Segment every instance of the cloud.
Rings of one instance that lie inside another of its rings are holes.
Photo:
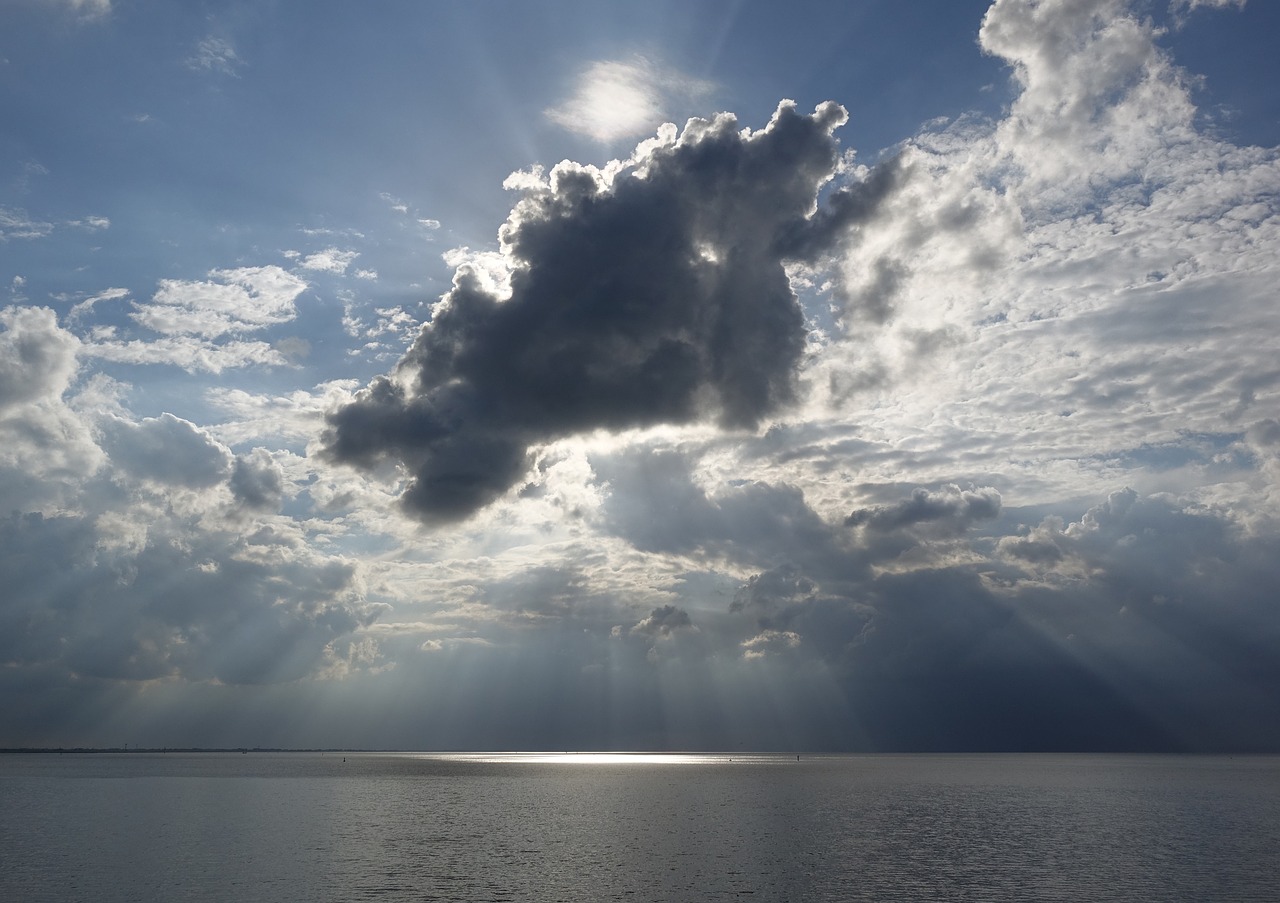
[[[818,587],[813,581],[801,574],[795,566],[788,563],[775,568],[752,576],[735,593],[729,609],[734,612],[756,609],[768,611],[780,605],[786,605],[811,598]]]
[[[10,307],[0,311],[0,325],[4,330],[0,335],[0,412],[13,408],[19,404],[41,400],[55,401],[66,391],[77,368],[77,356],[81,343],[74,336],[58,327],[55,313],[47,308]]]
[[[694,481],[691,456],[676,451],[638,447],[619,455],[593,460],[593,466],[611,490],[604,506],[603,528],[643,551],[725,560],[737,565],[768,569],[787,564],[806,569],[821,566],[817,562],[839,562],[839,568],[858,569],[862,563],[846,542],[845,532],[825,521],[807,502],[804,493],[794,485],[736,481],[712,494]]]
[[[196,336],[168,336],[152,340],[118,340],[111,338],[98,338],[84,346],[84,356],[120,363],[152,365],[172,365],[192,373],[202,371],[217,374],[226,370],[257,365],[264,366],[285,366],[290,362],[283,354],[268,343],[260,341],[224,341],[215,343]]]
[[[161,280],[159,288],[148,304],[137,303],[132,318],[140,325],[168,336],[194,336],[211,339],[234,333],[253,331],[292,320],[296,314],[295,299],[308,287],[305,281],[276,266],[262,266],[210,271],[210,281]]]
[[[119,300],[128,297],[130,293],[129,289],[116,287],[107,289],[97,293],[74,305],[68,313],[68,319],[73,321],[81,317],[93,309],[99,302]]]
[[[109,523],[82,516],[12,515],[0,521],[0,580],[23,591],[5,595],[0,603],[0,657],[10,668],[53,670],[69,680],[143,681],[169,677],[237,684],[255,684],[293,680],[325,667],[328,644],[371,622],[376,614],[354,590],[352,565],[296,552],[261,535],[244,540],[234,533],[185,529],[164,516],[157,516],[136,543],[125,546],[103,543]]]
[[[0,206],[0,241],[7,241],[11,239],[36,239],[46,237],[52,233],[55,226],[51,223],[33,220],[26,211],[19,208],[15,208]]]
[[[994,519],[1001,511],[1001,494],[992,487],[962,490],[957,485],[948,485],[937,491],[920,488],[913,491],[910,498],[889,506],[878,506],[855,511],[845,520],[845,524],[883,532],[925,526],[953,533],[961,533],[975,521]]]
[[[157,339],[120,338],[113,326],[95,331],[83,354],[103,360],[135,364],[171,364],[190,372],[203,371],[218,373],[228,369],[253,365],[286,366],[304,347],[283,339],[281,349],[264,342],[231,337],[292,321],[297,315],[295,300],[308,286],[307,282],[275,265],[212,270],[207,281],[165,279],[148,302],[134,301],[130,318],[138,325],[162,335]],[[94,302],[124,297],[126,290],[112,289],[74,307],[71,315],[78,315]]]
[[[112,8],[111,0],[45,0],[50,5],[65,5],[84,19],[93,19],[109,14]]]
[[[204,488],[224,482],[231,470],[231,456],[228,449],[194,424],[166,413],[157,418],[146,418],[136,423],[109,416],[101,425],[102,446],[119,469],[133,477],[175,487]]]
[[[187,61],[188,68],[200,71],[209,71],[234,76],[238,75],[238,70],[243,64],[231,42],[224,38],[210,35],[200,41],[191,57]]]
[[[308,255],[299,264],[303,269],[340,274],[345,272],[352,262],[359,256],[359,252],[349,250],[341,251],[334,246],[325,250]]]
[[[58,325],[55,313],[47,308],[10,307],[0,311],[0,428],[0,496],[7,510],[34,510],[71,504],[82,481],[95,474],[104,459],[83,417],[66,400],[79,373],[80,340]]]
[[[1183,16],[1199,8],[1222,9],[1233,7],[1237,9],[1243,9],[1247,0],[1171,0],[1169,9],[1176,16]],[[1185,18],[1178,18],[1179,24],[1185,24]]]
[[[1280,749],[1280,662],[1274,586],[1280,585],[1280,371],[1275,362],[1279,157],[1274,149],[1236,147],[1197,130],[1188,85],[1140,6],[1104,0],[1000,1],[983,25],[983,49],[1007,63],[1016,94],[1000,115],[932,122],[871,170],[832,139],[838,108],[805,117],[784,106],[768,129],[745,132],[728,116],[663,129],[627,160],[516,173],[507,184],[521,193],[494,250],[446,252],[455,280],[425,322],[404,300],[339,294],[352,343],[411,348],[392,373],[368,383],[342,379],[301,390],[219,379],[181,416],[136,417],[123,407],[135,390],[91,372],[97,361],[162,362],[215,371],[297,355],[298,277],[277,268],[247,268],[165,283],[113,329],[122,288],[77,303],[61,326],[52,310],[13,308],[0,313],[0,500],[0,604],[1,722],[13,736],[31,737],[71,700],[119,737],[123,710],[96,703],[96,691],[131,701],[157,743],[176,729],[245,731],[244,683],[281,682],[262,705],[262,743],[333,745],[333,729],[384,745],[908,749]],[[317,272],[354,271],[337,247],[316,254]],[[397,516],[394,498],[421,521],[470,520],[427,532]],[[82,743],[85,716],[65,716],[65,738]],[[281,711],[326,712],[299,729]],[[319,366],[330,339],[307,331]],[[42,290],[35,266],[14,292]]]
[[[765,630],[741,643],[743,659],[754,660],[783,654],[800,646],[802,641],[799,635],[791,631]]]
[[[805,343],[804,317],[783,267],[784,259],[814,253],[834,231],[831,220],[851,224],[875,205],[842,203],[849,193],[838,194],[835,210],[814,221],[816,192],[833,176],[839,159],[832,131],[846,120],[843,108],[827,103],[806,117],[785,102],[762,131],[740,130],[732,115],[691,122],[679,137],[672,128],[640,146],[632,160],[602,169],[565,162],[544,178],[533,172],[517,180],[525,193],[501,231],[503,269],[499,279],[485,278],[492,261],[461,262],[448,291],[391,377],[379,378],[330,418],[324,444],[331,459],[366,467],[399,460],[413,476],[402,498],[407,511],[427,522],[463,519],[510,488],[526,469],[531,444],[593,430],[713,421],[728,429],[749,429],[796,398],[796,375]]]
[[[284,471],[265,448],[255,448],[249,454],[236,456],[228,485],[239,504],[254,510],[269,511],[277,510],[286,492]]]
[[[687,611],[672,605],[665,605],[654,609],[650,615],[635,624],[629,631],[633,634],[642,634],[650,636],[668,636],[676,631],[693,629],[692,621]]]
[[[545,115],[560,126],[604,143],[638,136],[651,131],[670,117],[669,108],[702,98],[713,89],[710,83],[662,69],[642,56],[629,61],[598,61],[587,66],[579,76],[572,96],[559,106],[547,110]]]
[[[100,216],[88,216],[81,220],[68,221],[67,225],[77,227],[92,232],[101,231],[110,228],[111,224],[109,218]]]
[[[241,389],[216,386],[207,390],[204,401],[225,418],[214,428],[221,440],[234,446],[249,442],[269,442],[303,447],[316,436],[322,426],[324,410],[335,407],[348,398],[357,384],[349,379],[320,385],[313,391],[298,390],[281,396],[253,394]]]
[[[1049,2],[1033,3],[998,0],[985,15],[978,38],[984,51],[1008,61],[1022,90],[998,128],[997,141],[1025,178],[1019,197],[1025,205],[1034,197],[1036,205],[1076,203],[1104,179],[1121,179],[1159,148],[1191,139],[1194,110],[1181,76],[1155,42],[1156,26],[1129,14],[1125,0],[1096,0],[1086,3]]]

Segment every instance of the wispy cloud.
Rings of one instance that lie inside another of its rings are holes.
[[[112,0],[44,0],[51,5],[58,5],[70,7],[73,12],[86,19],[96,18],[110,14],[112,7]]]
[[[33,219],[24,209],[0,206],[0,241],[5,241],[9,239],[35,239],[47,237],[54,231],[54,224]]]
[[[244,64],[232,43],[226,38],[211,35],[200,41],[187,61],[187,66],[195,70],[215,72],[233,76],[238,75],[238,71]]]

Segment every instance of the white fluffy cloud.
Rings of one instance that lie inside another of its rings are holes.
[[[324,250],[310,254],[301,260],[299,264],[302,268],[315,271],[339,274],[344,273],[353,261],[359,256],[359,252],[351,250],[340,250],[334,246]]]
[[[53,311],[43,308],[10,308],[0,311],[0,440],[0,496],[9,510],[34,511],[77,506],[80,486],[100,468],[105,457],[94,441],[89,424],[68,396],[79,369],[80,341],[58,325]]]
[[[207,281],[165,279],[148,302],[133,301],[132,322],[161,336],[157,338],[138,338],[122,335],[115,326],[100,327],[85,345],[84,355],[107,361],[134,364],[169,364],[191,371],[217,372],[254,365],[287,366],[289,357],[269,342],[239,337],[291,321],[297,316],[296,300],[309,284],[276,265],[212,270]],[[95,303],[127,296],[125,289],[115,289],[99,294],[76,306],[71,313],[78,316]]]
[[[0,356],[0,411],[5,411],[21,403],[58,400],[68,388],[77,368],[77,355],[81,343],[73,335],[58,327],[56,316],[51,309],[10,307],[0,311]]]
[[[1242,472],[1204,460],[1200,474],[1150,466],[1160,451],[1184,446],[1191,460],[1203,455],[1189,435],[1217,435],[1219,445],[1280,402],[1268,337],[1280,329],[1270,288],[1276,277],[1280,219],[1274,199],[1280,184],[1280,156],[1273,150],[1237,147],[1195,131],[1186,78],[1158,46],[1158,31],[1119,2],[1002,2],[993,4],[980,32],[984,49],[1007,59],[1022,90],[1005,117],[992,123],[965,119],[923,132],[901,152],[901,184],[867,225],[848,235],[831,288],[840,319],[810,360],[811,416],[830,425],[825,444],[858,438],[882,450],[860,467],[862,482],[899,480],[906,466],[922,484],[1001,473],[1005,504],[1083,498],[1111,480],[1155,490],[1226,493]],[[857,506],[857,498],[823,480],[823,492]]]
[[[209,281],[162,280],[150,303],[136,305],[132,317],[139,325],[168,336],[190,335],[211,339],[234,333],[253,331],[292,320],[296,314],[295,301],[308,285],[305,281],[277,266],[263,266],[211,271]]]
[[[225,480],[230,472],[231,458],[229,451],[198,427],[171,414],[164,414],[157,418],[147,418],[135,423],[116,418],[108,418],[99,426],[103,436],[103,446],[120,469],[132,476],[166,485],[199,488],[213,486]]]

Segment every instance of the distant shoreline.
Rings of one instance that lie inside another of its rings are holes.
[[[396,750],[355,749],[343,748],[273,748],[251,747],[141,747],[137,748],[113,747],[106,748],[94,747],[79,747],[61,748],[47,747],[29,748],[0,748],[0,755],[7,754],[114,754],[207,753],[361,753],[396,752]]]

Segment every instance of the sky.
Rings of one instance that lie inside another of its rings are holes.
[[[257,746],[396,749],[901,751],[1016,750],[1280,751],[1280,58],[1280,6],[1259,0],[1019,0],[585,3],[8,0],[0,5],[0,712],[0,747]]]

